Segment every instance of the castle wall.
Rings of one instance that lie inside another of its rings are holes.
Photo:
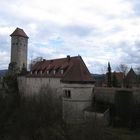
[[[19,77],[18,78],[18,85],[20,93],[26,95],[24,96],[36,95],[40,93],[41,88],[43,88],[49,86],[56,92],[56,96],[60,96],[62,94],[61,87],[60,79],[58,78],[53,78],[37,77],[27,77],[21,76]]]
[[[63,104],[62,102],[63,106],[63,118],[66,123],[80,123],[84,121],[84,111],[87,107],[91,106],[93,94],[93,90],[94,86],[93,84],[64,84],[63,87]],[[70,97],[68,97],[65,95],[65,91],[68,90],[69,90],[71,94]]]
[[[115,97],[116,91],[123,90],[127,91],[131,91],[133,94],[133,98],[135,103],[138,104],[140,103],[140,88],[106,88],[102,87],[104,88],[98,87],[97,89],[97,86],[94,90],[94,93],[96,101],[98,102],[102,101],[101,102],[114,104],[115,102]]]
[[[83,121],[84,119],[84,109],[85,109],[90,106],[91,106],[93,94],[93,90],[94,86],[93,84],[67,84],[61,83],[59,78],[49,78],[41,77],[43,78],[37,77],[28,77],[20,76],[19,78],[18,76],[18,80],[19,90],[22,95],[27,96],[38,95],[36,94],[40,93],[40,89],[43,87],[47,87],[49,85],[54,91],[55,89],[55,97],[63,97],[62,100],[62,104],[63,118],[66,123],[79,123]],[[71,91],[70,92],[70,97],[66,97],[65,92],[67,90]]]
[[[115,96],[116,90],[119,90],[121,88],[111,88],[101,87],[97,87],[94,89],[94,93],[96,101],[99,101],[113,104],[115,101]]]

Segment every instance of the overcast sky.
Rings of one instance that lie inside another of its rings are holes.
[[[4,69],[7,68],[10,61],[10,35],[15,29],[17,27],[24,29],[24,30],[29,37],[28,52],[28,63],[32,59],[40,56],[46,59],[58,58],[65,57],[68,55],[74,56],[81,55],[89,69],[93,73],[101,73],[104,66],[108,64],[108,60],[111,64],[113,70],[118,64],[123,63],[127,64],[130,66],[135,66],[140,64],[140,0],[0,0],[0,69]]]

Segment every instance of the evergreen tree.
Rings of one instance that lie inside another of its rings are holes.
[[[4,89],[5,89],[7,93],[12,93],[16,95],[18,94],[18,87],[17,78],[19,70],[18,71],[17,64],[14,62],[13,62],[9,64],[8,72],[6,74],[3,79],[3,81]]]
[[[117,87],[118,86],[118,82],[116,76],[116,72],[114,71],[112,79],[112,85],[113,87]]]
[[[111,73],[111,69],[110,62],[108,62],[108,67],[107,71],[108,69],[107,74],[107,87],[111,87],[112,86]]]

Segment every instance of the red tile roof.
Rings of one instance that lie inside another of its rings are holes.
[[[61,78],[62,83],[63,82],[76,83],[94,83],[94,80],[87,68],[84,62],[81,57],[81,56],[72,57],[68,56],[69,57],[64,58],[49,60],[45,60],[38,62],[33,66],[31,70],[32,74],[31,73],[27,76],[39,77],[37,76],[46,77],[50,77],[54,78],[56,77]],[[49,72],[49,73],[47,72],[48,70]],[[63,70],[63,74],[62,72]]]
[[[27,38],[29,38],[26,34],[23,29],[17,28],[16,29],[10,36],[19,36]]]

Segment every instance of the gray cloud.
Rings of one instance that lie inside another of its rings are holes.
[[[86,26],[78,25],[69,25],[67,26],[62,28],[62,32],[65,32],[70,35],[74,35],[75,37],[75,35],[80,37],[84,37],[88,35],[93,31],[91,30],[96,30],[94,29]]]
[[[139,64],[140,60],[140,56],[139,58],[140,54],[140,48],[139,50],[140,45],[139,41],[135,41],[134,44],[130,45],[130,44],[127,43],[129,42],[120,42],[116,47],[120,50],[121,56],[120,54],[120,58],[119,62],[120,61],[119,63],[123,63],[127,64],[131,66],[135,65],[139,65],[140,63]]]

